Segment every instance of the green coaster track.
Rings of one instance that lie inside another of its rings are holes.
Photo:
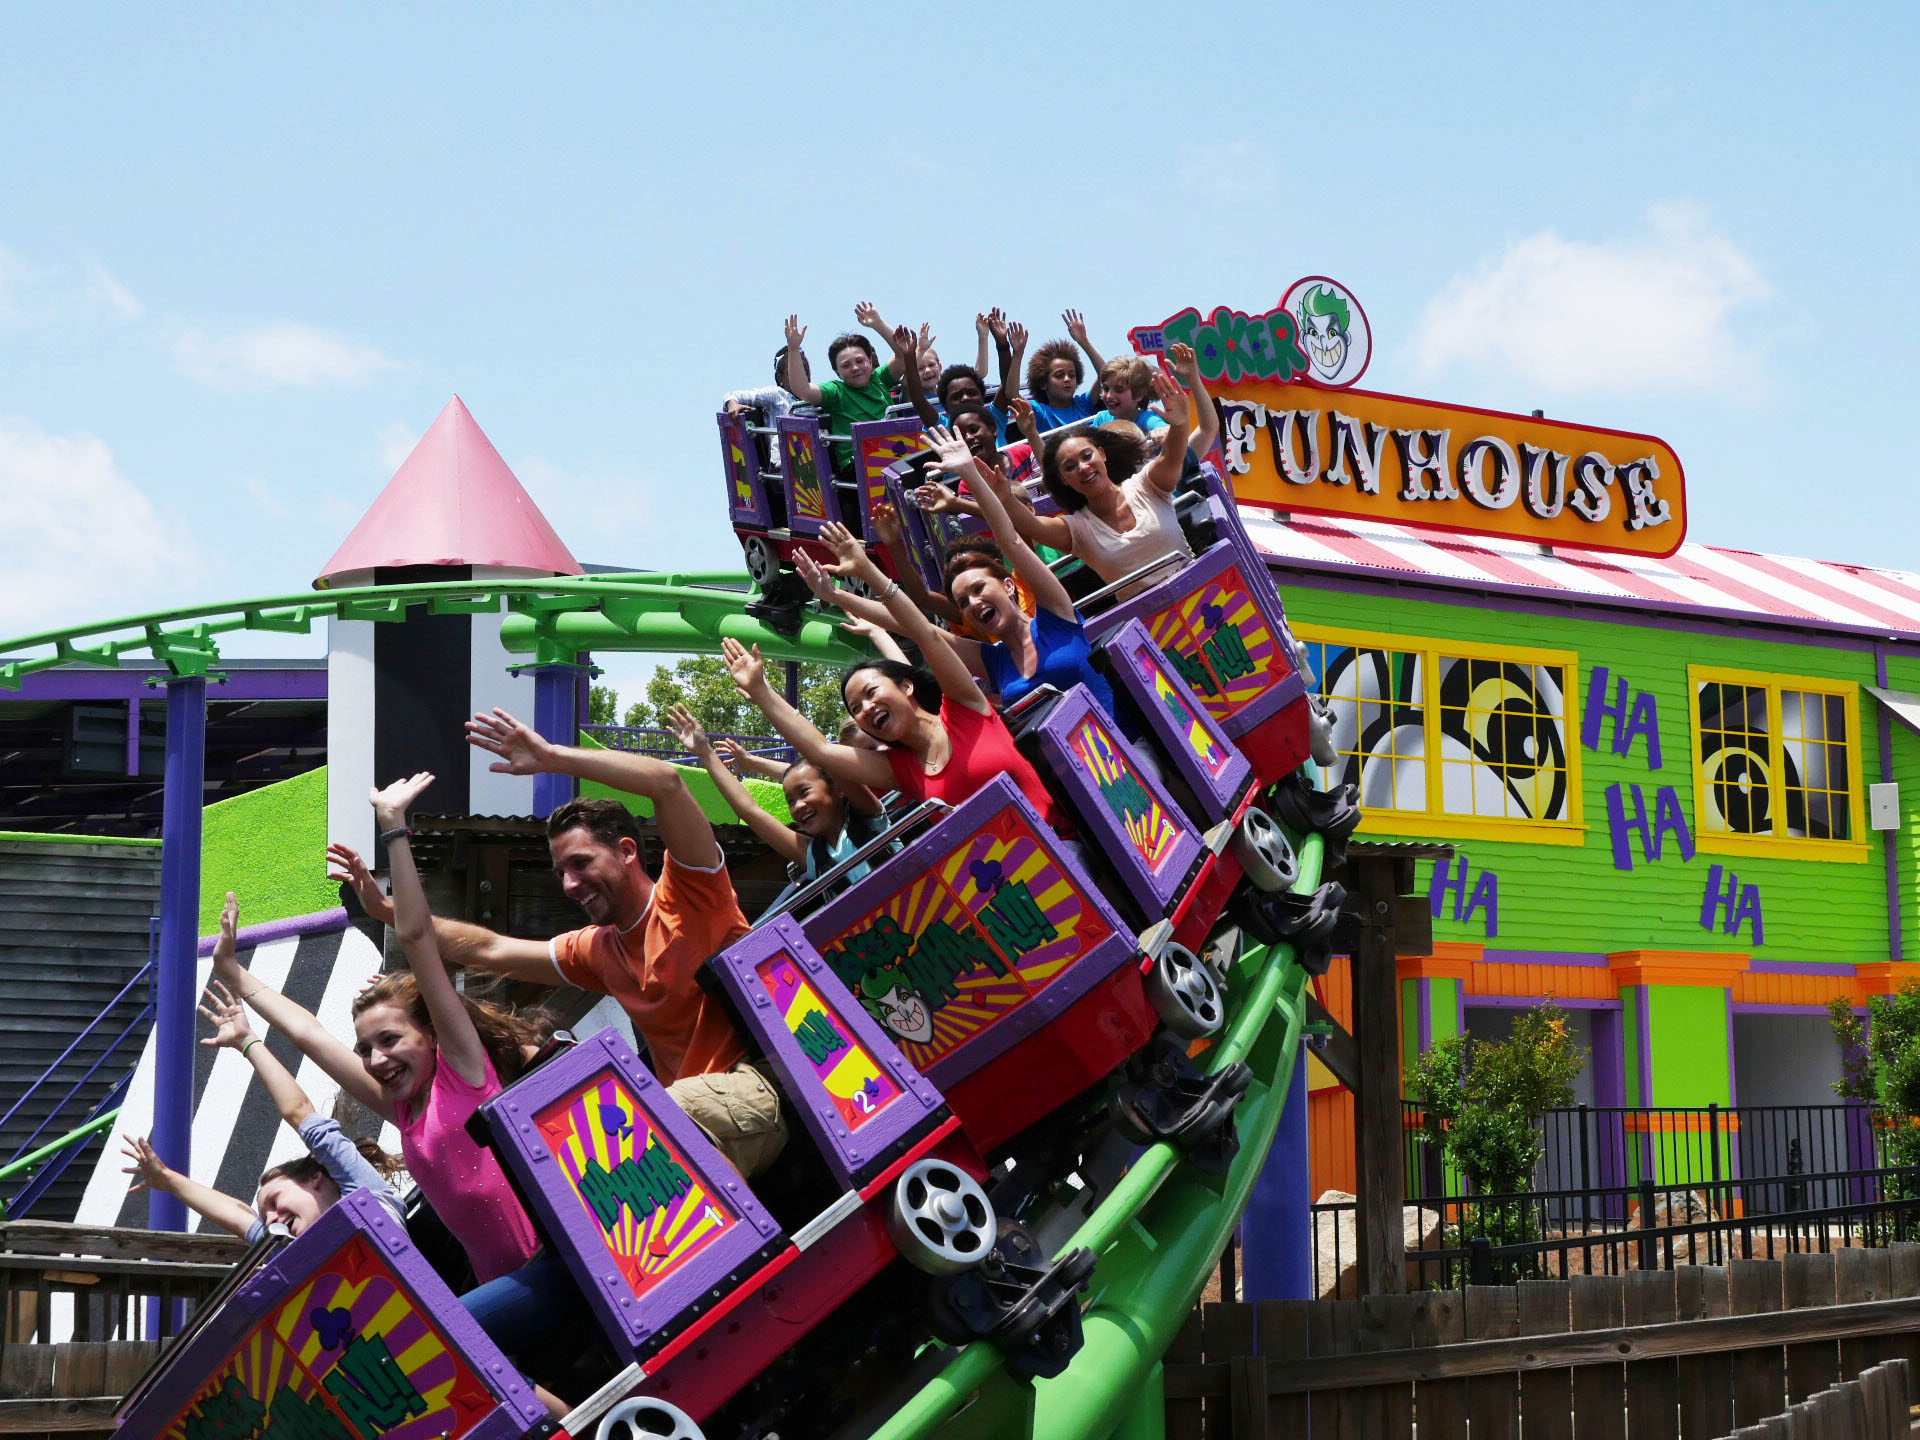
[[[1165,1425],[1161,1357],[1213,1271],[1261,1173],[1287,1097],[1304,1024],[1306,976],[1286,945],[1243,949],[1230,971],[1228,1026],[1201,1063],[1210,1072],[1245,1059],[1255,1075],[1234,1116],[1241,1148],[1225,1175],[1202,1175],[1168,1142],[1147,1147],[1067,1244],[1092,1249],[1098,1258],[1083,1318],[1085,1345],[1061,1377],[1030,1383],[1009,1377],[996,1348],[986,1341],[962,1348],[872,1432],[876,1440],[1032,1436],[1055,1440],[1161,1436]],[[578,578],[369,586],[172,610],[1,642],[0,689],[18,689],[27,675],[68,665],[117,665],[124,658],[150,657],[180,676],[217,674],[219,636],[245,631],[304,634],[322,620],[398,622],[417,606],[432,614],[501,613],[503,646],[534,664],[572,662],[588,651],[717,652],[724,637],[759,646],[768,659],[845,664],[859,655],[830,619],[810,613],[795,635],[782,634],[746,613],[751,581],[743,573],[603,573]],[[1311,835],[1300,842],[1298,891],[1307,893],[1320,883],[1322,842]]]

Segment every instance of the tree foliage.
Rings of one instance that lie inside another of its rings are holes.
[[[662,666],[650,677],[644,696],[620,711],[620,697],[608,686],[591,687],[589,724],[668,729],[667,712],[676,704],[685,703],[711,734],[772,735],[771,722],[737,690],[720,656],[699,655],[682,657],[670,667]],[[840,698],[839,670],[827,665],[801,664],[800,710],[831,739],[846,717]],[[783,678],[778,666],[770,666],[772,681],[778,686]]]
[[[1900,1167],[1920,1166],[1920,982],[1908,981],[1895,994],[1870,996],[1867,1017],[1860,1017],[1843,998],[1829,1004],[1831,1026],[1842,1053],[1843,1079],[1832,1084],[1841,1097],[1867,1102],[1875,1108],[1874,1122],[1882,1142],[1882,1164]],[[1890,1193],[1907,1199],[1920,1194],[1920,1175],[1890,1181]]]
[[[1569,1040],[1565,1015],[1550,1001],[1517,1017],[1510,1039],[1495,1043],[1457,1034],[1422,1055],[1408,1078],[1409,1097],[1423,1105],[1422,1139],[1442,1149],[1449,1164],[1465,1177],[1477,1194],[1516,1194],[1532,1189],[1533,1173],[1543,1153],[1537,1123],[1546,1110],[1573,1103],[1571,1083],[1587,1063],[1587,1051],[1575,1049]]]

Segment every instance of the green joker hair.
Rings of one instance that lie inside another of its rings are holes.
[[[1333,317],[1337,328],[1343,335],[1349,331],[1351,315],[1348,303],[1329,287],[1316,285],[1307,292],[1303,300],[1302,316],[1304,325],[1306,317],[1325,315]]]

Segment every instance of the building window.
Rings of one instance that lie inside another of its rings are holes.
[[[1703,848],[1728,852],[1823,854],[1866,850],[1858,837],[1860,810],[1857,689],[1850,684],[1695,667],[1688,672],[1694,707],[1697,823]]]
[[[1307,629],[1301,638],[1334,718],[1334,741],[1342,759],[1332,774],[1322,773],[1322,785],[1354,782],[1372,828],[1428,834],[1493,834],[1581,843],[1577,747],[1568,744],[1567,717],[1573,710],[1578,657],[1564,652],[1530,651]]]

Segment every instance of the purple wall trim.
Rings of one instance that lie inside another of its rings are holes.
[[[1624,1065],[1624,1028],[1621,1018],[1621,1009],[1617,1006],[1613,1011],[1595,1015],[1593,1022],[1593,1063],[1595,1104],[1599,1106],[1623,1108],[1626,1104]]]
[[[126,702],[127,710],[127,721],[125,751],[125,772],[128,777],[138,778],[140,771],[141,747],[140,729],[141,705],[137,697],[129,697]]]
[[[1587,952],[1537,951],[1523,950],[1497,950],[1489,948],[1483,953],[1483,963],[1499,963],[1604,968],[1609,964],[1606,955]]]
[[[1729,999],[1726,1029],[1726,1071],[1728,1076],[1729,1106],[1738,1107],[1737,1068],[1735,1062],[1734,1023],[1733,1019],[1735,1007],[1731,1002],[1729,991]]]
[[[135,699],[158,700],[163,692],[148,685],[150,679],[164,684],[167,672],[163,666],[153,669],[62,668],[24,676],[20,690],[5,693],[5,699],[86,701]],[[327,695],[327,672],[324,660],[312,668],[238,668],[235,662],[222,663],[225,683],[209,684],[209,698],[212,702],[258,700],[325,699]]]
[[[1540,1005],[1545,997],[1477,995],[1464,1003],[1471,1008],[1514,1009],[1530,1009]],[[1557,1007],[1564,1010],[1617,1010],[1622,1008],[1622,1001],[1592,998],[1562,998],[1557,996],[1552,998]]]
[[[1887,888],[1889,947],[1890,959],[1903,960],[1902,908],[1896,848],[1889,833],[1882,842]],[[1876,723],[1882,783],[1893,781],[1892,730],[1885,706],[1876,702]],[[1877,685],[1883,690],[1889,688],[1887,659],[1883,647],[1876,645],[1874,650]]]
[[[1638,1104],[1644,1108],[1653,1104],[1653,1080],[1650,1049],[1651,1044],[1650,996],[1648,987],[1634,987],[1640,990],[1637,1007],[1638,1050],[1640,1091]]]
[[[1849,963],[1836,963],[1753,959],[1748,966],[1751,973],[1793,974],[1847,977],[1857,974],[1857,967]]]
[[[1668,631],[1724,636],[1729,628],[1783,629],[1796,632],[1801,643],[1866,652],[1875,648],[1875,642],[1898,644],[1909,650],[1920,649],[1920,641],[1889,640],[1883,628],[1830,625],[1816,627],[1815,622],[1712,607],[1687,607],[1679,614],[1673,605],[1634,598],[1617,598],[1569,593],[1565,601],[1544,598],[1539,590],[1504,582],[1407,573],[1402,579],[1336,562],[1324,562],[1279,556],[1263,551],[1270,567],[1281,575],[1276,584],[1284,584],[1289,571],[1315,587],[1342,593],[1370,595],[1428,589],[1456,592],[1423,599],[1512,613],[1534,613],[1620,624],[1642,623]],[[1688,614],[1707,618],[1700,620],[1685,619]]]
[[[1754,1002],[1734,1002],[1731,1006],[1732,1013],[1756,1013],[1778,1015],[1827,1015],[1829,1011],[1826,1005],[1813,1005],[1769,1004]],[[1853,1006],[1854,1013],[1866,1014],[1865,1007]]]
[[[291,937],[326,933],[346,929],[349,923],[348,912],[343,906],[325,911],[240,928],[237,933],[237,948],[243,950]],[[218,936],[205,936],[198,941],[198,954],[202,959],[212,954]]]

